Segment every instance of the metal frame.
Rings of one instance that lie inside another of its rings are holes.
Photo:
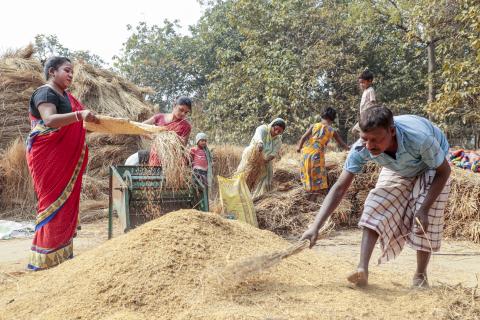
[[[164,179],[161,173],[161,167],[121,166],[110,166],[109,171],[109,200],[108,223],[108,239],[111,239],[113,235],[113,216],[115,212],[119,218],[123,228],[123,232],[128,232],[131,228],[130,209],[131,201],[143,202],[138,197],[137,189],[134,187],[139,184],[143,187],[149,187],[161,189]],[[159,195],[158,201],[165,203],[174,203],[180,197],[185,197],[189,198],[192,207],[199,205],[199,208],[208,211],[208,195],[206,195],[205,189],[195,176],[193,177],[202,192],[202,196],[199,198],[196,196],[197,192],[193,188],[178,192],[174,192],[167,190],[163,190]],[[140,171],[146,168],[153,171],[159,170],[158,174],[154,175],[142,175]],[[132,180],[132,174],[139,174],[135,176],[135,181]]]

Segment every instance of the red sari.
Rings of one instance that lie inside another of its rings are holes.
[[[172,131],[176,133],[182,140],[188,139],[191,131],[191,126],[189,122],[185,119],[178,119],[174,121],[167,122],[166,118],[167,114],[157,114],[154,118],[154,122],[156,126],[162,126],[167,127],[168,131]],[[150,152],[149,162],[149,166],[160,166],[161,162],[159,158],[155,147],[153,145]]]
[[[33,128],[28,138],[27,153],[27,161],[34,185],[34,189],[38,198],[37,215],[35,226],[35,233],[31,249],[28,269],[39,270],[49,268],[73,257],[73,238],[77,226],[82,177],[86,167],[88,158],[88,149],[85,143],[85,131],[82,120],[57,129],[45,127],[42,121],[30,115]],[[83,110],[83,106],[71,94],[67,93],[73,112]]]

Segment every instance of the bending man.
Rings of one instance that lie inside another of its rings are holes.
[[[352,146],[340,177],[328,194],[311,227],[303,234],[302,239],[309,239],[311,248],[316,242],[318,231],[339,204],[349,187],[356,173],[361,173],[363,165],[369,161],[373,161],[383,167],[375,187],[367,197],[359,224],[363,229],[360,258],[357,270],[348,277],[349,281],[361,287],[368,284],[368,265],[375,243],[379,240],[382,253],[378,263],[385,262],[397,256],[401,251],[406,243],[417,252],[417,268],[413,278],[413,286],[428,287],[427,268],[431,253],[439,250],[443,232],[444,210],[450,189],[450,168],[446,160],[448,149],[448,142],[443,132],[426,119],[412,115],[394,116],[387,107],[375,106],[366,110],[361,114],[359,124],[360,130],[360,139]]]

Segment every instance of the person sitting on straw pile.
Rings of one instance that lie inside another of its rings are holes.
[[[272,161],[278,153],[282,144],[281,137],[286,127],[285,121],[281,118],[277,118],[268,125],[262,125],[257,128],[249,146],[243,150],[241,161],[237,169],[236,173],[245,172],[247,185],[251,188],[253,198],[256,198],[272,189],[273,171]],[[257,157],[258,159],[253,159]]]
[[[81,103],[67,91],[73,79],[73,67],[71,61],[64,57],[53,57],[48,59],[44,67],[47,84],[36,89],[33,93],[30,100],[29,113],[32,129],[28,137],[26,156],[29,170],[33,180],[34,189],[38,199],[34,238],[32,243],[28,268],[32,270],[40,270],[49,268],[59,264],[73,257],[73,238],[75,234],[78,220],[80,195],[83,175],[88,161],[88,149],[85,142],[86,131],[83,126],[83,121],[98,123],[96,116],[89,110],[85,110]]]
[[[349,149],[348,145],[344,142],[335,129],[330,125],[335,121],[336,115],[336,110],[328,106],[321,114],[322,121],[311,126],[309,128],[301,138],[298,144],[297,152],[302,152],[303,165],[301,171],[301,177],[304,189],[309,193],[309,201],[315,201],[319,193],[328,188],[327,173],[325,166],[325,150],[329,141],[333,138],[337,141],[338,145],[347,150]]]
[[[362,172],[363,165],[372,160],[383,167],[375,187],[369,194],[365,201],[364,208],[359,224],[363,229],[363,233],[358,268],[346,279],[356,285],[365,286],[368,281],[368,265],[375,244],[379,239],[381,251],[380,264],[398,256],[406,243],[417,252],[417,268],[413,278],[413,287],[428,287],[427,268],[431,253],[439,250],[443,231],[445,207],[450,190],[450,168],[446,159],[448,152],[448,144],[445,134],[428,120],[414,115],[394,116],[388,108],[377,105],[362,112],[359,123],[360,130],[360,139],[352,146],[339,178],[327,195],[313,223],[307,231],[302,235],[302,239],[310,239],[310,248],[316,243],[318,231],[339,204],[353,180],[355,175]]]
[[[184,96],[180,96],[176,100],[171,113],[167,114],[160,113],[155,115],[142,123],[153,125],[166,127],[170,131],[175,132],[181,140],[184,146],[187,145],[189,136],[191,131],[191,125],[186,117],[191,112],[192,106],[192,102],[190,98]],[[157,151],[154,144],[150,150],[142,150],[128,157],[125,163],[127,165],[135,166],[140,164],[145,165],[156,166],[160,166],[160,160],[158,157]]]
[[[210,151],[207,145],[207,135],[201,132],[196,135],[195,141],[196,145],[190,149],[191,161],[194,174],[197,178],[200,183],[201,183],[200,187],[203,188],[204,195],[207,200],[204,207],[200,208],[204,211],[209,211],[208,204],[208,192],[209,188],[212,184],[213,178],[212,156]]]

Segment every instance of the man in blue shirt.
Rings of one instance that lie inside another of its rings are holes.
[[[365,202],[363,213],[359,223],[363,230],[359,267],[346,279],[358,286],[365,286],[368,282],[368,264],[376,242],[379,241],[382,252],[379,263],[385,262],[399,254],[406,243],[417,252],[417,268],[413,278],[413,287],[428,287],[427,268],[431,253],[439,250],[442,236],[444,219],[443,215],[450,188],[450,168],[446,159],[448,151],[448,143],[444,134],[428,120],[414,115],[394,116],[387,107],[375,106],[364,111],[360,116],[360,139],[352,146],[340,176],[326,197],[311,227],[303,234],[302,239],[310,239],[310,248],[315,244],[319,230],[341,201],[353,180],[355,174],[360,173],[364,164],[369,161],[374,161],[383,167],[375,188],[371,190]]]

